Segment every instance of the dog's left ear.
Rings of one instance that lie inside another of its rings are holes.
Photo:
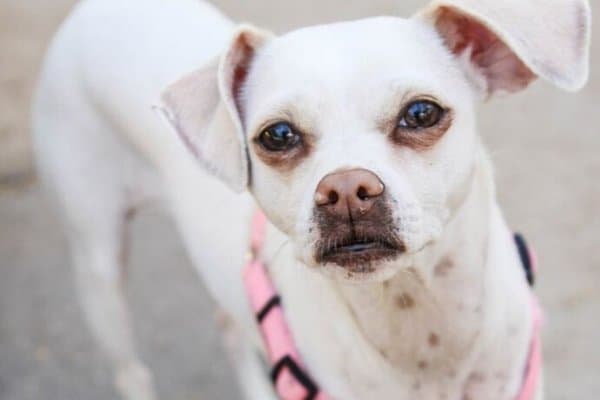
[[[199,162],[202,167],[220,179],[236,192],[243,192],[249,184],[249,166],[246,141],[243,124],[243,90],[252,62],[258,50],[272,37],[270,33],[248,25],[242,25],[234,33],[229,45],[221,56],[194,72],[190,73],[167,87],[161,95],[162,106],[158,108],[166,118],[186,146]]]
[[[433,25],[442,37],[450,51],[465,62],[469,71],[478,75],[472,77],[487,96],[500,92],[516,92],[526,87],[538,76],[563,89],[573,91],[580,89],[587,82],[588,72],[591,14],[588,0],[436,0],[415,16]]]

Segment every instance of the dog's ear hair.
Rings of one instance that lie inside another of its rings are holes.
[[[243,123],[243,87],[256,51],[273,35],[248,25],[238,27],[225,53],[202,68],[185,76],[169,86],[164,90],[161,97],[162,103],[160,110],[185,144],[205,169],[222,180],[236,192],[243,192],[249,184],[249,163]]]
[[[470,73],[476,74],[473,79],[487,96],[500,92],[515,92],[525,88],[538,76],[563,89],[573,91],[580,89],[587,82],[588,72],[591,14],[588,0],[436,0],[415,16],[435,27],[453,54],[465,62]]]

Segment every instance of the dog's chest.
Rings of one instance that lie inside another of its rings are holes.
[[[460,297],[440,290],[434,298],[429,294],[415,278],[400,276],[385,284],[360,292],[352,287],[352,293],[346,296],[348,306],[365,338],[396,371],[421,377],[414,382],[415,387],[425,379],[429,380],[453,382],[459,373],[460,366],[469,358],[478,335],[482,321],[481,315],[482,307],[479,297],[472,292],[468,294],[462,292]]]
[[[445,317],[447,310],[438,308],[436,304],[428,304],[415,292],[406,287],[384,289],[379,305],[374,293],[364,294],[371,297],[372,312],[365,310],[358,312],[354,308],[358,303],[362,306],[367,303],[364,298],[356,299],[355,305],[343,301],[339,287],[332,287],[331,282],[301,266],[278,268],[274,278],[283,296],[286,315],[298,347],[311,375],[333,398],[356,399],[373,398],[398,400],[419,398],[424,399],[459,399],[462,395],[461,364],[469,357],[476,336],[473,321],[461,320],[450,331]]]

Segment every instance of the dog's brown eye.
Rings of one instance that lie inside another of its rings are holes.
[[[401,115],[398,125],[400,128],[412,130],[424,129],[432,127],[438,124],[444,115],[444,109],[434,102],[427,100],[420,100],[411,103],[405,108]]]
[[[278,122],[268,127],[258,136],[257,140],[264,149],[273,152],[283,152],[291,149],[298,145],[301,141],[301,137],[289,123],[283,122]]]

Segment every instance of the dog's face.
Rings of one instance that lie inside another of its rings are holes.
[[[387,275],[402,265],[408,265],[411,255],[439,236],[446,221],[467,191],[476,149],[473,105],[476,94],[463,72],[434,30],[416,21],[393,18],[376,18],[361,21],[304,29],[273,40],[264,46],[254,60],[244,88],[244,121],[252,171],[251,190],[271,220],[291,238],[302,261],[308,265],[341,272],[346,276]]]
[[[525,47],[540,44],[530,31],[512,25],[500,15],[498,22],[469,16],[471,12],[489,13],[489,0],[462,9],[441,4],[433,6],[416,19],[380,18],[301,29],[278,38],[249,27],[241,28],[221,62],[189,76],[172,86],[163,96],[169,118],[198,158],[234,188],[248,187],[272,222],[290,237],[300,260],[309,266],[346,279],[384,279],[411,263],[413,256],[442,234],[446,223],[468,194],[479,151],[474,108],[479,100],[500,91],[514,92],[527,86],[537,76],[542,76],[565,88],[581,87],[586,75],[588,28],[589,12],[584,1],[566,1],[558,23],[574,28],[572,37],[559,36],[551,45],[562,47],[569,60],[558,60],[543,52],[533,54],[509,43],[526,40]],[[220,99],[194,103],[193,97],[212,90]],[[515,5],[518,14],[526,11]],[[494,30],[488,24],[502,27]]]

